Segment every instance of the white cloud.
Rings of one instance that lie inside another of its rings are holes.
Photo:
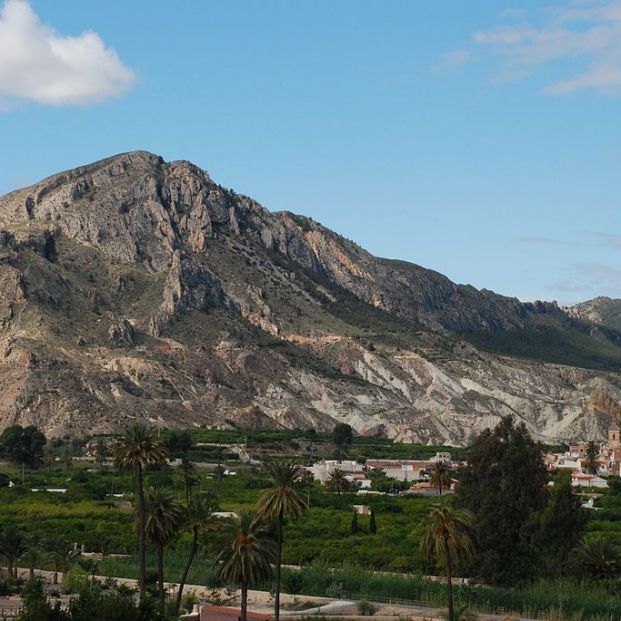
[[[495,81],[503,81],[521,79],[533,73],[536,68],[553,63],[557,64],[567,74],[545,86],[541,91],[547,95],[563,95],[584,90],[592,90],[605,94],[621,94],[621,0],[575,0],[566,5],[541,11],[515,25],[499,25],[474,33],[472,41],[500,61],[503,76]]]
[[[63,36],[41,22],[27,0],[6,0],[0,12],[0,111],[17,100],[26,99],[49,105],[87,105],[122,94],[132,87],[135,78],[133,71],[122,62],[114,50],[106,46],[97,33],[88,30],[77,36]]]

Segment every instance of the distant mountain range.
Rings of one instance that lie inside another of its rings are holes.
[[[547,441],[598,436],[621,411],[621,301],[601,297],[565,310],[550,302],[529,303],[455,283],[439,273],[405,262],[379,258],[310,219],[287,212],[271,213],[251,199],[220,187],[204,171],[185,161],[167,163],[153,154],[133,151],[62,173],[0,198],[0,427],[14,422],[38,424],[53,435],[111,431],[139,416],[161,427],[200,426],[312,427],[325,430],[344,420],[362,434],[377,434],[408,441],[462,443],[506,413],[525,421],[534,436]]]

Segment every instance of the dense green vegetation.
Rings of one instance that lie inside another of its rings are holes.
[[[502,558],[506,575],[496,572],[486,581],[512,583],[512,588],[468,586],[455,586],[456,609],[464,605],[483,610],[500,608],[535,614],[560,607],[568,614],[586,617],[621,616],[617,595],[621,580],[621,483],[612,479],[608,490],[597,490],[596,511],[583,512],[571,489],[558,480],[552,493],[538,495],[546,476],[536,469],[540,447],[509,424],[483,436],[469,450],[470,469],[461,475],[464,492],[443,502],[464,504],[464,493],[476,499],[471,509],[478,521],[507,539],[513,565]],[[310,506],[303,517],[283,521],[283,563],[302,566],[301,571],[282,570],[283,592],[328,596],[343,594],[369,599],[393,598],[445,605],[445,586],[422,579],[422,573],[444,571],[441,561],[435,568],[424,563],[419,549],[430,511],[438,499],[414,496],[359,496],[350,491],[332,493],[307,480],[295,492]],[[96,444],[96,460],[85,463],[67,457],[68,447],[77,454],[80,442],[53,442],[49,448],[53,457],[35,470],[5,463],[0,469],[0,524],[23,531],[26,546],[40,550],[33,560],[22,552],[20,564],[63,570],[72,565],[103,576],[138,577],[138,549],[131,492],[137,483],[130,473],[105,465],[101,455],[114,453],[102,445],[110,440],[102,438]],[[198,430],[183,435],[163,432],[158,440],[176,452],[201,451],[200,443],[247,444],[253,451],[282,458],[290,452],[306,455],[307,443],[330,455],[339,449],[348,456],[365,455],[423,457],[434,454],[439,448],[398,445],[383,439],[351,437],[342,429],[335,435],[306,431]],[[258,466],[223,460],[220,465],[238,474],[224,477],[216,462],[195,471],[156,463],[143,468],[145,490],[164,488],[173,492],[163,500],[183,507],[191,499],[205,499],[223,511],[251,512],[273,487],[275,478]],[[181,527],[177,536],[166,535],[161,548],[164,579],[178,583],[184,574],[188,584],[223,585],[215,560],[221,540],[209,529]],[[155,539],[151,536],[146,559],[146,574],[151,577],[158,568]],[[93,560],[71,553],[74,542],[90,551],[105,553],[103,560]],[[503,540],[481,537],[480,527],[476,547],[480,561],[486,546],[498,547]],[[373,516],[357,515],[354,525],[352,504],[370,505]],[[457,564],[456,574],[477,575],[476,565]],[[187,566],[195,537],[198,544],[192,564]],[[535,485],[528,502],[520,490]],[[255,585],[269,590],[273,584],[267,579]],[[45,492],[45,488],[67,488],[67,493]],[[503,458],[500,445],[513,447]],[[586,544],[578,541],[584,525]],[[482,505],[489,513],[489,519],[479,512]],[[523,558],[532,556],[524,571]],[[586,524],[571,521],[578,515]],[[497,490],[506,488],[506,499]],[[9,489],[8,479],[18,484]]]
[[[610,331],[610,339],[603,338],[597,339],[589,334],[588,325],[574,320],[570,325],[562,326],[541,319],[530,327],[522,330],[508,330],[468,332],[461,335],[479,349],[505,355],[586,368],[605,369],[619,369],[621,365],[621,348],[617,344],[621,338],[618,333]],[[607,329],[599,328],[605,333]]]

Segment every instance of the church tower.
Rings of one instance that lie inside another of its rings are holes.
[[[621,432],[618,425],[614,421],[608,431],[608,444],[610,448],[621,448],[621,441],[620,434]]]

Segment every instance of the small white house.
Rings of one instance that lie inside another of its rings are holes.
[[[370,507],[366,505],[353,505],[353,508],[355,512],[359,515],[367,515],[367,516],[371,515],[372,511]]]
[[[572,486],[577,487],[585,487],[606,488],[607,484],[606,480],[596,475],[585,474],[580,472],[574,472],[572,475]]]

